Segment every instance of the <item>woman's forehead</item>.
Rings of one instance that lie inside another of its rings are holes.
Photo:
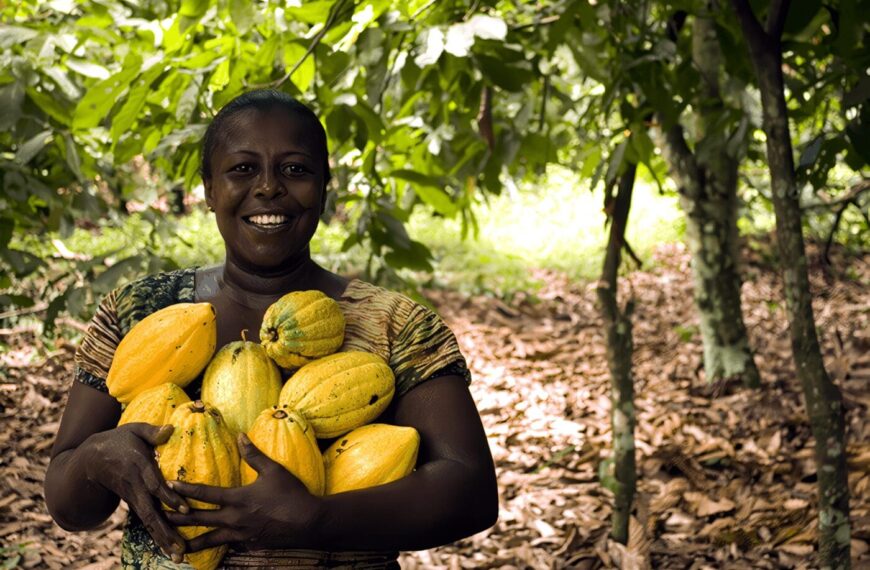
[[[322,132],[314,123],[314,119],[288,109],[274,106],[266,109],[244,109],[227,118],[220,129],[216,151],[232,152],[238,147],[249,147],[253,144],[261,145],[267,143],[271,145],[280,144],[303,147],[312,152],[319,154],[325,150]]]

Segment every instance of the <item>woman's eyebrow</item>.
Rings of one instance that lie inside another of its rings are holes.
[[[286,151],[277,155],[280,157],[284,157],[294,155],[300,155],[309,158],[314,158],[311,154],[303,150],[292,150],[290,151]],[[244,154],[258,157],[262,154],[256,151],[242,148],[244,149],[233,149],[229,150],[228,154]]]

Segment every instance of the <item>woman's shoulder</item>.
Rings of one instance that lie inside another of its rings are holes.
[[[115,303],[119,322],[123,330],[128,330],[134,324],[149,314],[173,304],[185,302],[193,302],[195,291],[195,278],[196,268],[192,267],[156,273],[144,276],[134,280],[118,288],[114,292]]]
[[[377,285],[371,283],[358,278],[353,278],[349,282],[341,298],[344,302],[370,308],[374,305],[397,306],[405,306],[409,307],[418,306],[422,306],[422,304],[403,293],[396,291]]]

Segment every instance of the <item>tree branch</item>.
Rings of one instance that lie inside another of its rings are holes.
[[[822,201],[810,204],[803,205],[800,209],[804,210],[819,209],[831,207],[852,202],[865,191],[870,190],[870,180],[864,180],[852,186],[846,194],[830,201]]]
[[[665,142],[664,146],[665,156],[670,164],[681,193],[694,197],[698,193],[695,187],[700,178],[696,158],[686,142],[682,126],[676,122],[672,127],[664,131]]]
[[[765,52],[765,44],[769,41],[769,37],[754,14],[748,0],[731,0],[731,3],[739,19],[746,38],[749,44],[750,49],[757,57]]]
[[[326,34],[338,18],[344,8],[345,0],[338,0],[324,25],[313,38],[306,51],[303,55],[290,70],[282,77],[274,81],[265,84],[253,85],[251,87],[256,89],[265,88],[279,89],[292,76],[313,52]]]
[[[782,35],[786,18],[790,5],[790,0],[772,0],[770,6],[767,16],[766,29],[767,35],[778,41]]]

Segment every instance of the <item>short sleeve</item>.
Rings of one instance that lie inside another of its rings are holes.
[[[469,383],[470,376],[465,359],[460,350],[454,334],[435,312],[405,297],[399,306],[394,323],[396,329],[391,349],[390,365],[396,376],[396,395],[401,396],[423,381],[436,376],[451,375],[460,375]]]
[[[111,292],[101,301],[75,354],[75,380],[83,383],[103,392],[108,392],[106,380],[116,349],[122,338],[117,312],[116,301],[117,290]]]

